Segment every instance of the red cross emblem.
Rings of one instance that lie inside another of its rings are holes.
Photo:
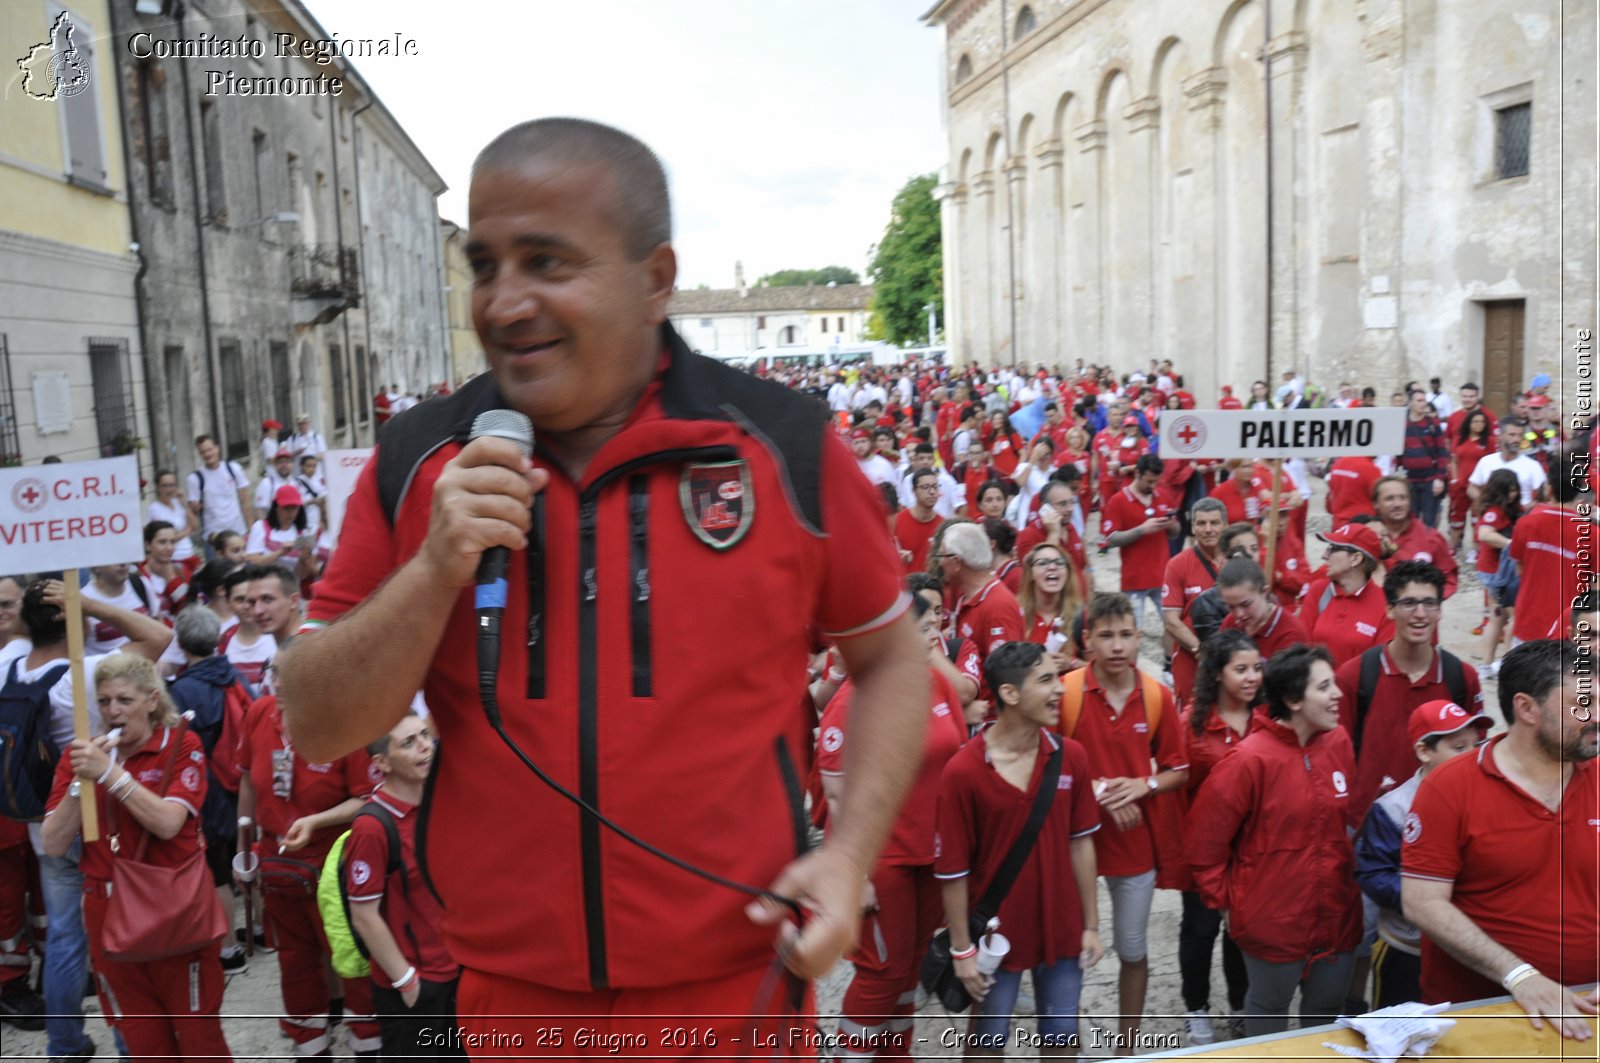
[[[24,513],[33,513],[43,509],[48,499],[48,487],[43,481],[31,476],[18,481],[11,489],[12,504]]]
[[[1208,434],[1204,422],[1194,416],[1185,416],[1176,420],[1172,429],[1170,438],[1174,441],[1175,447],[1180,453],[1189,454],[1198,450],[1204,445]]]

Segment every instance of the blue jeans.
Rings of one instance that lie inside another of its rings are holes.
[[[82,845],[81,840],[76,840],[65,856],[59,857],[40,855],[40,878],[48,921],[48,936],[45,944],[42,984],[46,1013],[47,1053],[52,1056],[68,1056],[81,1052],[87,1043],[82,1006],[88,963],[88,942],[82,913],[83,881],[79,867]]]
[[[1077,1047],[1078,1019],[1083,976],[1078,957],[1073,956],[1034,968],[1032,972],[1038,1018],[1037,1027],[1040,1043],[1049,1046]],[[974,1011],[969,1042],[982,1051],[1002,1054],[1011,1032],[1010,1022],[1017,1000],[1022,972],[1001,969],[994,973],[994,981],[983,1001]]]

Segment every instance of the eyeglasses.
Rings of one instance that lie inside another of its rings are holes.
[[[1040,568],[1066,568],[1068,563],[1064,560],[1059,558],[1041,558],[1032,562],[1033,567]]]
[[[942,553],[934,555],[935,560],[957,559],[959,556],[951,553]]]
[[[1392,607],[1404,612],[1411,612],[1420,609],[1425,612],[1437,612],[1441,606],[1440,598],[1402,598],[1392,601]]]

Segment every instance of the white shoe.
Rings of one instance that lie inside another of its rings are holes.
[[[1196,1010],[1185,1013],[1186,1046],[1209,1045],[1215,1043],[1216,1035],[1209,1012],[1205,1010]]]
[[[1495,679],[1498,675],[1501,665],[1500,660],[1495,660],[1483,665],[1478,666],[1477,671],[1480,682]]]

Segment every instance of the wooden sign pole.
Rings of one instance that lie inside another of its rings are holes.
[[[1269,597],[1276,595],[1273,587],[1278,534],[1280,518],[1279,504],[1283,471],[1281,458],[1275,458],[1271,461],[1273,472],[1271,495],[1271,507],[1268,515],[1267,526],[1268,539],[1265,558],[1265,572]]]
[[[74,706],[73,713],[75,738],[86,740],[90,738],[88,706],[84,667],[84,630],[80,588],[76,570],[68,568],[62,576],[65,589],[66,625]],[[97,841],[100,836],[97,811],[96,786],[93,780],[81,780],[80,807],[83,839],[86,843]]]

